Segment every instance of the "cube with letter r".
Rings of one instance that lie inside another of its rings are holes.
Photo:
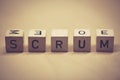
[[[68,50],[68,31],[64,29],[55,29],[52,31],[51,42],[51,51],[54,52],[67,52]]]

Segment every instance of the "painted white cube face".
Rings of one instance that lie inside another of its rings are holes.
[[[54,52],[67,52],[68,50],[68,31],[64,29],[56,29],[52,31],[51,38],[51,51]]]
[[[29,52],[45,52],[46,50],[46,31],[45,30],[37,29],[33,29],[29,31],[28,42],[28,46],[29,50],[28,48]]]
[[[9,30],[6,32],[5,41],[6,48],[6,52],[23,52],[23,41],[24,35],[23,30],[17,29],[12,29],[14,30]]]
[[[90,31],[86,29],[75,29],[74,31],[73,44],[74,42],[73,46],[74,44],[73,48],[74,46],[74,52],[89,52],[91,49],[91,40]]]
[[[114,46],[114,31],[110,29],[100,29],[96,30],[97,35],[96,44],[96,51],[99,52],[113,52]]]

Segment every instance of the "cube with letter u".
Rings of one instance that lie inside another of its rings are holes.
[[[73,42],[74,44],[74,51],[77,52],[89,52],[91,49],[91,40],[90,31],[86,29],[75,29],[74,32]]]

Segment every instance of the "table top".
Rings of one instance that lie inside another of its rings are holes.
[[[14,1],[8,1],[2,0],[0,3],[0,56],[0,80],[120,80],[120,41],[119,43],[120,37],[120,29],[119,24],[120,18],[119,13],[120,15],[120,8],[119,10],[120,5],[120,1],[116,0],[107,1],[89,0],[38,0],[34,1],[34,0],[29,1],[25,0],[19,1],[18,0]],[[20,53],[6,53],[5,48],[5,34],[8,29],[20,29],[24,30],[24,52]],[[96,29],[113,29],[114,31],[115,36],[114,52],[111,53],[107,52],[96,52]],[[42,53],[38,52],[39,53],[29,52],[28,51],[28,34],[30,29],[45,29],[46,31],[46,38],[47,42],[46,47],[46,52]],[[91,52],[73,52],[73,40],[74,30],[77,29],[89,29],[91,32]],[[69,38],[68,47],[69,48],[68,52],[51,52],[51,31],[54,29],[67,29],[68,31],[68,40]]]

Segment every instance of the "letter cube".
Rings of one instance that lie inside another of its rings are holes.
[[[46,50],[46,31],[45,30],[37,29],[33,29],[29,31],[28,42],[29,53],[30,52],[45,52]]]
[[[54,52],[67,52],[68,50],[68,31],[64,29],[55,29],[52,31],[51,42],[51,51]]]
[[[110,29],[100,29],[96,30],[97,35],[96,44],[96,51],[99,52],[113,52],[114,46],[114,31]]]
[[[17,29],[12,29],[14,30],[9,30],[6,32],[5,41],[6,48],[6,52],[23,52],[23,39],[24,35],[23,30]]]
[[[86,29],[75,29],[74,32],[73,42],[74,44],[74,52],[89,52],[91,49],[91,40],[90,31]]]

